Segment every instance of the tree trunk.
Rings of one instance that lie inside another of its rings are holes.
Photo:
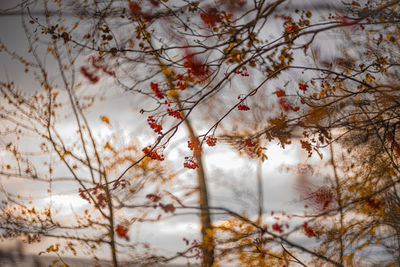
[[[209,208],[207,187],[203,164],[202,160],[201,149],[197,149],[199,150],[194,149],[194,157],[198,166],[196,170],[197,174],[199,193],[199,202],[201,213],[200,212],[201,220],[202,248],[203,259],[202,260],[202,267],[211,267],[214,262],[214,251],[215,247],[213,235],[213,231],[211,223],[211,218]],[[190,140],[194,140],[193,141],[198,140],[190,121],[186,117],[185,124],[188,130]]]
[[[260,225],[262,221],[263,211],[263,190],[262,171],[262,161],[260,160],[258,160],[257,169],[257,185],[258,203],[258,213],[257,224],[259,224]]]
[[[344,251],[344,246],[343,233],[345,229],[344,228],[344,220],[343,207],[341,190],[341,186],[339,177],[337,171],[336,164],[334,159],[334,155],[333,146],[331,142],[330,147],[330,154],[331,158],[330,159],[334,174],[335,182],[335,187],[337,199],[337,201],[339,208],[339,224],[340,222],[339,229],[339,233],[338,235],[340,247],[339,254],[339,263],[343,265]]]

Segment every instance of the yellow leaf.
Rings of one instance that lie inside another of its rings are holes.
[[[346,255],[343,257],[343,261],[347,263],[346,266],[353,266],[353,261],[354,253],[350,253],[352,254]]]
[[[106,116],[101,116],[101,121],[105,123],[109,124],[110,122],[109,118]]]
[[[149,157],[145,157],[141,162],[141,163],[140,167],[144,170],[146,170],[147,166],[150,161],[150,158]]]
[[[267,155],[263,153],[261,159],[262,163],[263,162],[266,160],[268,160],[268,156]]]
[[[56,259],[52,261],[52,264],[54,264],[60,261],[57,259]]]
[[[106,149],[113,150],[113,149],[109,142],[107,141],[105,145],[104,144],[104,149]]]
[[[163,74],[167,75],[167,76],[172,74],[172,71],[170,69],[164,68],[163,67],[162,72]]]
[[[170,90],[168,94],[169,97],[177,98],[179,95],[178,91],[173,89],[174,90]]]
[[[323,154],[321,152],[320,153],[318,149],[314,148],[314,149],[317,153],[322,161],[323,158]]]

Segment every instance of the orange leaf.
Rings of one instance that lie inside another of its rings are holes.
[[[308,154],[308,157],[311,157],[312,155],[312,150],[311,143],[310,143],[307,141],[300,140],[301,146],[303,149],[307,150]]]
[[[102,122],[109,124],[110,122],[109,118],[106,116],[101,116],[101,118],[100,118]]]
[[[286,95],[284,90],[280,89],[278,90],[274,93],[278,96],[276,97],[281,97]]]
[[[118,236],[118,237],[126,239],[128,241],[129,241],[129,237],[127,236],[128,230],[127,228],[121,225],[117,225],[117,226],[115,230]]]

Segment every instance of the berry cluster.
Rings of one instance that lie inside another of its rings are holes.
[[[239,75],[246,77],[250,75],[246,72],[244,72],[237,70],[239,71],[235,71],[235,74],[241,74]]]
[[[188,147],[190,150],[199,151],[200,149],[200,145],[197,139],[191,139],[193,140],[189,140],[188,143]]]
[[[184,65],[188,70],[189,68],[189,73],[193,74],[196,78],[202,79],[206,77],[208,75],[209,71],[207,65],[200,60],[200,59],[196,57],[194,53],[189,50],[189,48],[185,48],[185,60]]]
[[[188,239],[184,238],[182,238],[182,239],[186,244],[188,247],[190,244],[191,248],[189,250],[190,253],[194,253],[196,259],[200,259],[201,258],[202,250],[201,252],[202,246],[199,241],[195,240],[194,239],[191,243]]]
[[[156,97],[160,99],[163,99],[164,97],[163,93],[159,90],[158,85],[158,83],[155,83],[151,82],[150,84],[151,88],[155,94]]]
[[[275,93],[279,99],[278,102],[282,109],[286,112],[290,111],[291,110],[295,112],[296,112],[300,109],[298,106],[294,107],[290,104],[286,97],[285,98],[286,94],[285,91],[281,89],[275,91]]]
[[[150,152],[151,146],[149,146],[142,149],[142,151],[143,153],[148,154],[149,157],[154,160],[163,161],[164,159],[164,155],[161,153],[162,154],[158,154],[156,150],[155,152],[154,150]]]
[[[176,86],[180,88],[180,90],[185,90],[187,85],[187,83],[185,82],[178,81],[176,85]]]
[[[238,105],[238,110],[245,111],[251,110],[250,109],[247,105],[241,104]]]
[[[99,77],[95,75],[96,74],[89,72],[83,65],[80,69],[81,73],[92,83],[93,83],[93,84],[98,82],[99,81]]]
[[[193,157],[185,157],[184,167],[187,168],[191,169],[195,169],[198,168],[198,164],[194,161]]]
[[[91,189],[84,190],[80,188],[78,189],[80,197],[83,199],[87,200],[89,203],[91,202],[89,197],[91,193],[93,195],[94,195],[96,199],[95,206],[97,208],[105,208],[107,201],[107,199],[105,193],[102,192],[103,189],[102,188],[101,189],[99,184],[98,184],[93,188],[89,188]]]
[[[286,32],[291,33],[295,33],[298,29],[297,25],[295,24],[291,24],[293,25],[289,25],[286,29]]]
[[[100,193],[96,195],[96,202],[95,207],[98,208],[105,208],[106,206],[106,197],[104,193]]]
[[[278,233],[283,233],[282,225],[281,225],[277,223],[276,223],[272,225],[272,229],[275,231],[280,232]]]
[[[278,90],[274,93],[278,96],[276,97],[281,97],[286,95],[284,90],[280,89]]]
[[[175,111],[169,108],[167,109],[168,115],[178,119],[183,119],[183,118],[180,112],[179,111]]]
[[[120,179],[122,180],[116,180],[113,184],[113,190],[117,189],[120,185],[122,187],[120,188],[125,188],[129,183],[124,179]]]
[[[250,109],[247,105],[243,104],[238,104],[238,110],[245,111],[251,110]],[[236,98],[239,100],[243,101],[240,95]]]
[[[79,187],[78,191],[81,198],[87,200],[89,203],[90,201],[90,200],[88,196],[86,191],[80,188]]]
[[[218,14],[218,10],[214,7],[212,7],[208,6],[206,12],[207,13],[201,13],[200,16],[204,23],[208,25],[208,26],[212,28],[213,27],[218,23],[222,21],[222,19],[220,15]]]
[[[307,84],[303,83],[299,83],[298,85],[300,90],[305,91],[307,90],[308,86]]]
[[[217,141],[218,140],[214,137],[208,136],[206,140],[207,145],[210,146],[215,146]]]
[[[157,123],[153,117],[154,116],[149,116],[147,120],[148,123],[153,130],[157,133],[161,135],[162,134],[161,130],[162,132],[162,125]]]
[[[162,210],[163,208],[163,211],[167,213],[169,212],[174,213],[174,212],[176,209],[173,204],[169,203],[171,204],[167,204],[159,203],[159,208],[160,206]]]
[[[151,200],[153,202],[157,202],[162,198],[154,194],[148,194],[147,193],[146,198]]]
[[[294,107],[290,105],[290,104],[287,100],[286,98],[280,98],[279,101],[278,101],[283,110],[287,112],[290,110],[295,111],[295,112],[299,110],[300,108],[298,106]]]
[[[307,199],[310,203],[314,205],[316,209],[320,210],[324,210],[326,209],[332,204],[333,200],[334,194],[331,188],[327,186],[322,186],[315,191],[309,194],[308,199]]]
[[[336,19],[336,17],[330,13],[329,14],[328,19],[333,19],[331,20]]]
[[[307,222],[304,222],[304,224],[302,226],[305,232],[307,237],[315,237],[316,235],[316,234],[312,228],[308,226]]]

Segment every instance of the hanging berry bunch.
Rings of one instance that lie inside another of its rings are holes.
[[[185,157],[184,167],[187,168],[191,169],[195,169],[199,167],[198,165],[193,158],[194,157]]]
[[[237,107],[238,107],[238,110],[242,111],[246,111],[250,110],[250,107],[247,106],[244,102],[244,101],[241,96],[236,97],[241,101],[240,105],[239,103]]]

